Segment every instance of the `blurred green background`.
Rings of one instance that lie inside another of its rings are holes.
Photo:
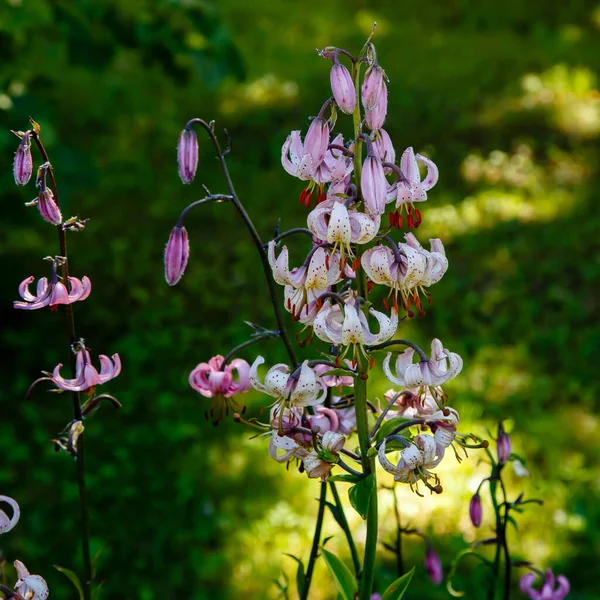
[[[9,129],[27,129],[29,114],[39,122],[59,184],[63,214],[91,218],[85,233],[69,235],[72,275],[91,277],[94,288],[88,301],[75,305],[78,332],[95,354],[121,354],[122,376],[104,387],[124,403],[121,412],[105,407],[86,424],[93,549],[104,548],[98,567],[106,598],[277,598],[274,580],[284,571],[294,580],[295,566],[284,551],[308,558],[319,485],[269,460],[264,442],[229,421],[214,429],[203,417],[207,402],[187,386],[187,374],[196,364],[247,339],[243,320],[274,326],[256,255],[232,206],[211,204],[187,218],[192,248],[186,277],[174,290],[164,284],[162,258],[164,243],[183,206],[203,196],[202,182],[214,192],[226,191],[209,143],[200,137],[201,165],[194,185],[182,186],[177,175],[175,146],[178,134],[190,117],[214,119],[232,135],[231,169],[239,194],[266,239],[281,215],[283,227],[302,226],[307,211],[296,201],[303,186],[280,167],[280,148],[290,129],[305,128],[329,94],[329,62],[319,58],[313,49],[335,44],[357,53],[376,20],[378,55],[390,78],[387,129],[399,150],[411,144],[439,165],[441,178],[424,207],[419,239],[441,236],[451,263],[447,275],[432,290],[435,303],[425,318],[402,325],[402,336],[426,345],[435,336],[464,357],[464,371],[446,391],[463,418],[461,430],[482,433],[507,417],[515,451],[528,458],[529,479],[511,478],[511,490],[544,498],[545,507],[523,515],[519,532],[510,531],[513,553],[571,578],[573,599],[598,599],[597,565],[600,554],[600,455],[598,397],[599,160],[600,110],[600,5],[595,2],[450,1],[427,4],[393,0],[365,4],[356,0],[292,3],[278,1],[6,0],[0,5],[0,182],[3,195],[0,246],[3,264],[0,459],[0,492],[18,499],[23,515],[17,528],[0,539],[2,552],[46,577],[54,598],[76,597],[53,563],[79,569],[78,508],[72,458],[54,453],[50,441],[70,420],[70,400],[39,390],[29,402],[23,396],[31,380],[69,358],[62,312],[12,310],[21,279],[49,275],[43,256],[57,253],[56,234],[26,202],[35,196],[34,187],[15,188],[11,165],[18,142]],[[491,512],[478,533],[468,522],[468,501],[486,470],[475,453],[459,466],[450,455],[440,469],[444,495],[420,499],[403,488],[401,506],[405,522],[431,533],[447,570],[452,557],[474,539],[491,536]],[[422,541],[407,539],[408,565],[418,565],[410,598],[448,598],[424,576]],[[488,573],[466,559],[455,585],[478,599]],[[312,598],[333,598],[333,585],[319,561]],[[393,557],[382,548],[376,584],[381,591],[394,575]],[[382,490],[384,540],[394,534],[389,491]],[[333,519],[325,527],[332,549],[349,556]],[[271,364],[286,357],[275,341],[258,348]],[[372,395],[380,397],[388,386],[377,368]],[[266,399],[248,394],[249,411],[257,416]],[[357,515],[349,513],[360,543],[365,533]],[[304,239],[293,239],[298,258],[306,249]]]

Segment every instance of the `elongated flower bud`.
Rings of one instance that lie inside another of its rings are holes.
[[[438,555],[432,547],[428,546],[425,557],[424,566],[430,578],[434,584],[439,585],[443,578],[443,572],[441,560]]]
[[[387,189],[387,182],[381,160],[375,156],[368,156],[365,160],[361,175],[361,187],[367,212],[372,215],[380,215],[385,212],[385,208]]]
[[[352,114],[356,106],[356,90],[350,73],[344,65],[338,63],[333,65],[330,74],[330,78],[333,95],[341,111],[347,114]]]
[[[500,465],[504,464],[509,460],[511,453],[511,442],[510,438],[503,428],[502,423],[499,426],[499,431],[497,443],[497,449],[498,461]]]
[[[178,145],[178,160],[179,174],[181,179],[184,184],[190,184],[193,180],[197,169],[198,161],[198,142],[195,130],[186,128],[181,132]]]
[[[15,155],[14,164],[14,176],[16,184],[22,186],[26,185],[29,181],[31,177],[33,168],[32,157],[30,147],[30,143],[29,134],[24,134]]]
[[[387,113],[387,86],[383,80],[381,84],[380,98],[377,104],[373,109],[365,111],[365,119],[369,128],[373,130],[381,129],[385,121]]]
[[[189,255],[189,243],[187,230],[182,226],[175,226],[171,232],[166,248],[164,256],[165,268],[165,277],[168,284],[172,286],[178,283],[182,276],[185,270]]]
[[[304,140],[304,151],[312,157],[313,164],[316,168],[324,159],[329,145],[330,130],[326,120],[320,117],[315,117],[311,123]]]
[[[62,215],[60,210],[54,199],[52,192],[48,188],[39,193],[37,201],[38,209],[44,220],[53,225],[60,225],[62,221]]]
[[[482,507],[481,498],[478,492],[471,499],[470,503],[469,512],[470,518],[472,522],[475,527],[479,527],[481,525],[482,517]]]
[[[378,105],[381,100],[383,77],[383,70],[381,67],[374,65],[369,68],[366,72],[361,91],[362,101],[365,110],[373,110]]]

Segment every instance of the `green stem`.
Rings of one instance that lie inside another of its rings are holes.
[[[326,504],[327,484],[326,482],[321,482],[321,489],[317,519],[311,552],[304,581],[304,585],[300,595],[300,600],[307,600],[308,596],[315,564],[318,554],[325,509]]]
[[[76,459],[77,479],[79,492],[82,546],[82,555],[84,566],[84,580],[83,584],[84,600],[91,600],[92,568],[90,545],[89,521],[87,503],[87,493],[85,477],[85,457],[84,434],[79,435],[77,443],[77,455]],[[68,259],[66,233],[60,223],[57,228],[59,242],[60,254],[65,260],[62,266],[62,273],[63,281],[67,284],[69,275],[69,263]],[[71,303],[65,306],[68,335],[71,346],[77,341],[73,309]],[[72,397],[73,416],[75,420],[82,421],[82,414],[80,396],[79,392],[73,392]],[[56,204],[60,208],[57,188],[52,167],[49,167],[47,174],[50,180],[50,185]],[[50,163],[48,155],[37,133],[33,133],[32,137],[44,161]],[[70,367],[73,378],[76,374],[76,355],[70,351]]]
[[[347,521],[343,505],[336,487],[335,482],[331,481],[329,483],[338,512],[340,523],[339,523],[345,534],[351,554],[355,572],[357,579],[360,578],[361,572],[361,568],[360,561],[354,540]]]
[[[490,488],[490,494],[496,518],[496,546],[494,560],[492,570],[493,576],[490,582],[490,587],[488,591],[488,600],[494,600],[496,595],[496,591],[500,568],[501,553],[502,545],[501,541],[502,531],[502,519],[500,513],[500,508],[497,501],[496,494],[497,489],[496,470],[495,465],[492,473],[492,477],[489,482]]]
[[[507,533],[509,509],[509,505],[507,501],[507,496],[505,487],[501,477],[501,471],[499,471],[500,483],[504,501],[503,505],[504,507],[504,513],[502,535],[502,539],[505,563],[504,582],[504,600],[509,600],[510,596],[511,582],[511,570],[512,568],[510,555],[507,538]]]

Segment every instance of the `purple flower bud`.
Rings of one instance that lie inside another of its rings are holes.
[[[179,174],[181,179],[184,184],[189,184],[193,181],[196,171],[198,163],[198,142],[196,134],[194,130],[185,128],[180,134],[178,146],[178,160]]]
[[[365,110],[365,119],[369,128],[373,130],[381,129],[385,121],[387,113],[387,86],[383,80],[381,83],[381,88],[380,99],[376,107],[371,110]]]
[[[470,503],[469,512],[470,518],[472,522],[475,527],[479,527],[481,525],[482,517],[482,507],[481,498],[478,492],[471,499]]]
[[[373,110],[378,105],[381,100],[382,87],[382,83],[384,83],[383,74],[383,69],[375,64],[367,70],[362,86],[362,102],[365,110]]]
[[[341,111],[347,114],[352,114],[356,106],[356,92],[351,75],[347,68],[343,65],[339,63],[333,65],[330,74],[330,78],[333,95]]]
[[[388,186],[381,160],[377,157],[373,155],[367,157],[364,162],[361,177],[361,188],[367,211],[372,215],[382,215],[385,211],[386,197]]]
[[[29,181],[31,177],[33,168],[32,157],[30,147],[30,137],[28,133],[23,135],[23,136],[15,155],[14,164],[14,176],[16,184],[20,186],[26,185]]]
[[[441,561],[434,549],[430,546],[428,546],[425,555],[424,566],[430,578],[434,584],[438,585],[441,583],[443,576],[443,571]]]
[[[318,166],[324,159],[328,149],[330,133],[329,126],[326,120],[320,117],[315,117],[311,123],[304,140],[304,151],[312,157],[314,167]]]
[[[187,230],[182,226],[177,225],[172,230],[167,244],[164,257],[165,267],[165,277],[168,284],[172,286],[178,283],[182,276],[185,270],[189,255],[189,243]]]
[[[504,464],[509,460],[511,453],[511,442],[510,437],[506,433],[503,427],[500,423],[497,444],[497,449],[498,461],[500,465]]]
[[[48,188],[39,193],[37,203],[39,211],[44,220],[53,225],[60,225],[62,221],[62,215],[52,193]]]

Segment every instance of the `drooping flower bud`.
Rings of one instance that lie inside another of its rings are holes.
[[[498,461],[500,465],[505,464],[509,460],[511,453],[511,441],[509,436],[504,430],[502,423],[500,423],[498,431],[497,449]]]
[[[365,111],[365,119],[369,128],[373,130],[381,129],[385,121],[387,113],[387,87],[384,81],[382,81],[379,101],[373,109]]]
[[[441,561],[439,557],[432,546],[428,546],[425,555],[424,566],[430,578],[434,584],[438,585],[441,583],[443,576],[443,571]]]
[[[470,503],[469,512],[470,518],[472,522],[475,527],[479,527],[481,525],[482,517],[482,507],[481,498],[478,492],[471,499]]]
[[[350,73],[344,65],[338,63],[333,65],[330,74],[330,78],[333,95],[341,111],[347,114],[352,114],[356,106],[356,90]]]
[[[361,188],[367,212],[373,215],[380,215],[385,212],[386,196],[388,186],[381,160],[373,155],[369,155],[365,160],[361,175]]]
[[[30,147],[30,137],[29,133],[24,133],[15,155],[14,164],[14,176],[16,184],[20,186],[26,185],[29,181],[31,177],[33,169],[32,157]]]
[[[313,165],[318,165],[324,160],[329,144],[330,130],[326,120],[320,117],[315,117],[311,123],[304,140],[304,151],[312,157]]]
[[[384,76],[383,69],[377,65],[372,65],[366,72],[361,91],[362,101],[365,110],[372,110],[381,102],[382,86],[384,82]]]
[[[165,277],[168,284],[172,286],[178,283],[184,273],[187,263],[189,255],[189,245],[188,234],[186,228],[182,226],[176,225],[171,232],[166,248],[164,256],[165,268]]]
[[[53,225],[60,225],[62,221],[62,215],[50,189],[45,189],[39,192],[37,200],[37,205],[40,213],[44,220]]]
[[[193,180],[197,169],[198,161],[198,142],[195,130],[186,128],[180,134],[178,146],[178,160],[179,174],[181,179],[184,184],[190,184]]]

